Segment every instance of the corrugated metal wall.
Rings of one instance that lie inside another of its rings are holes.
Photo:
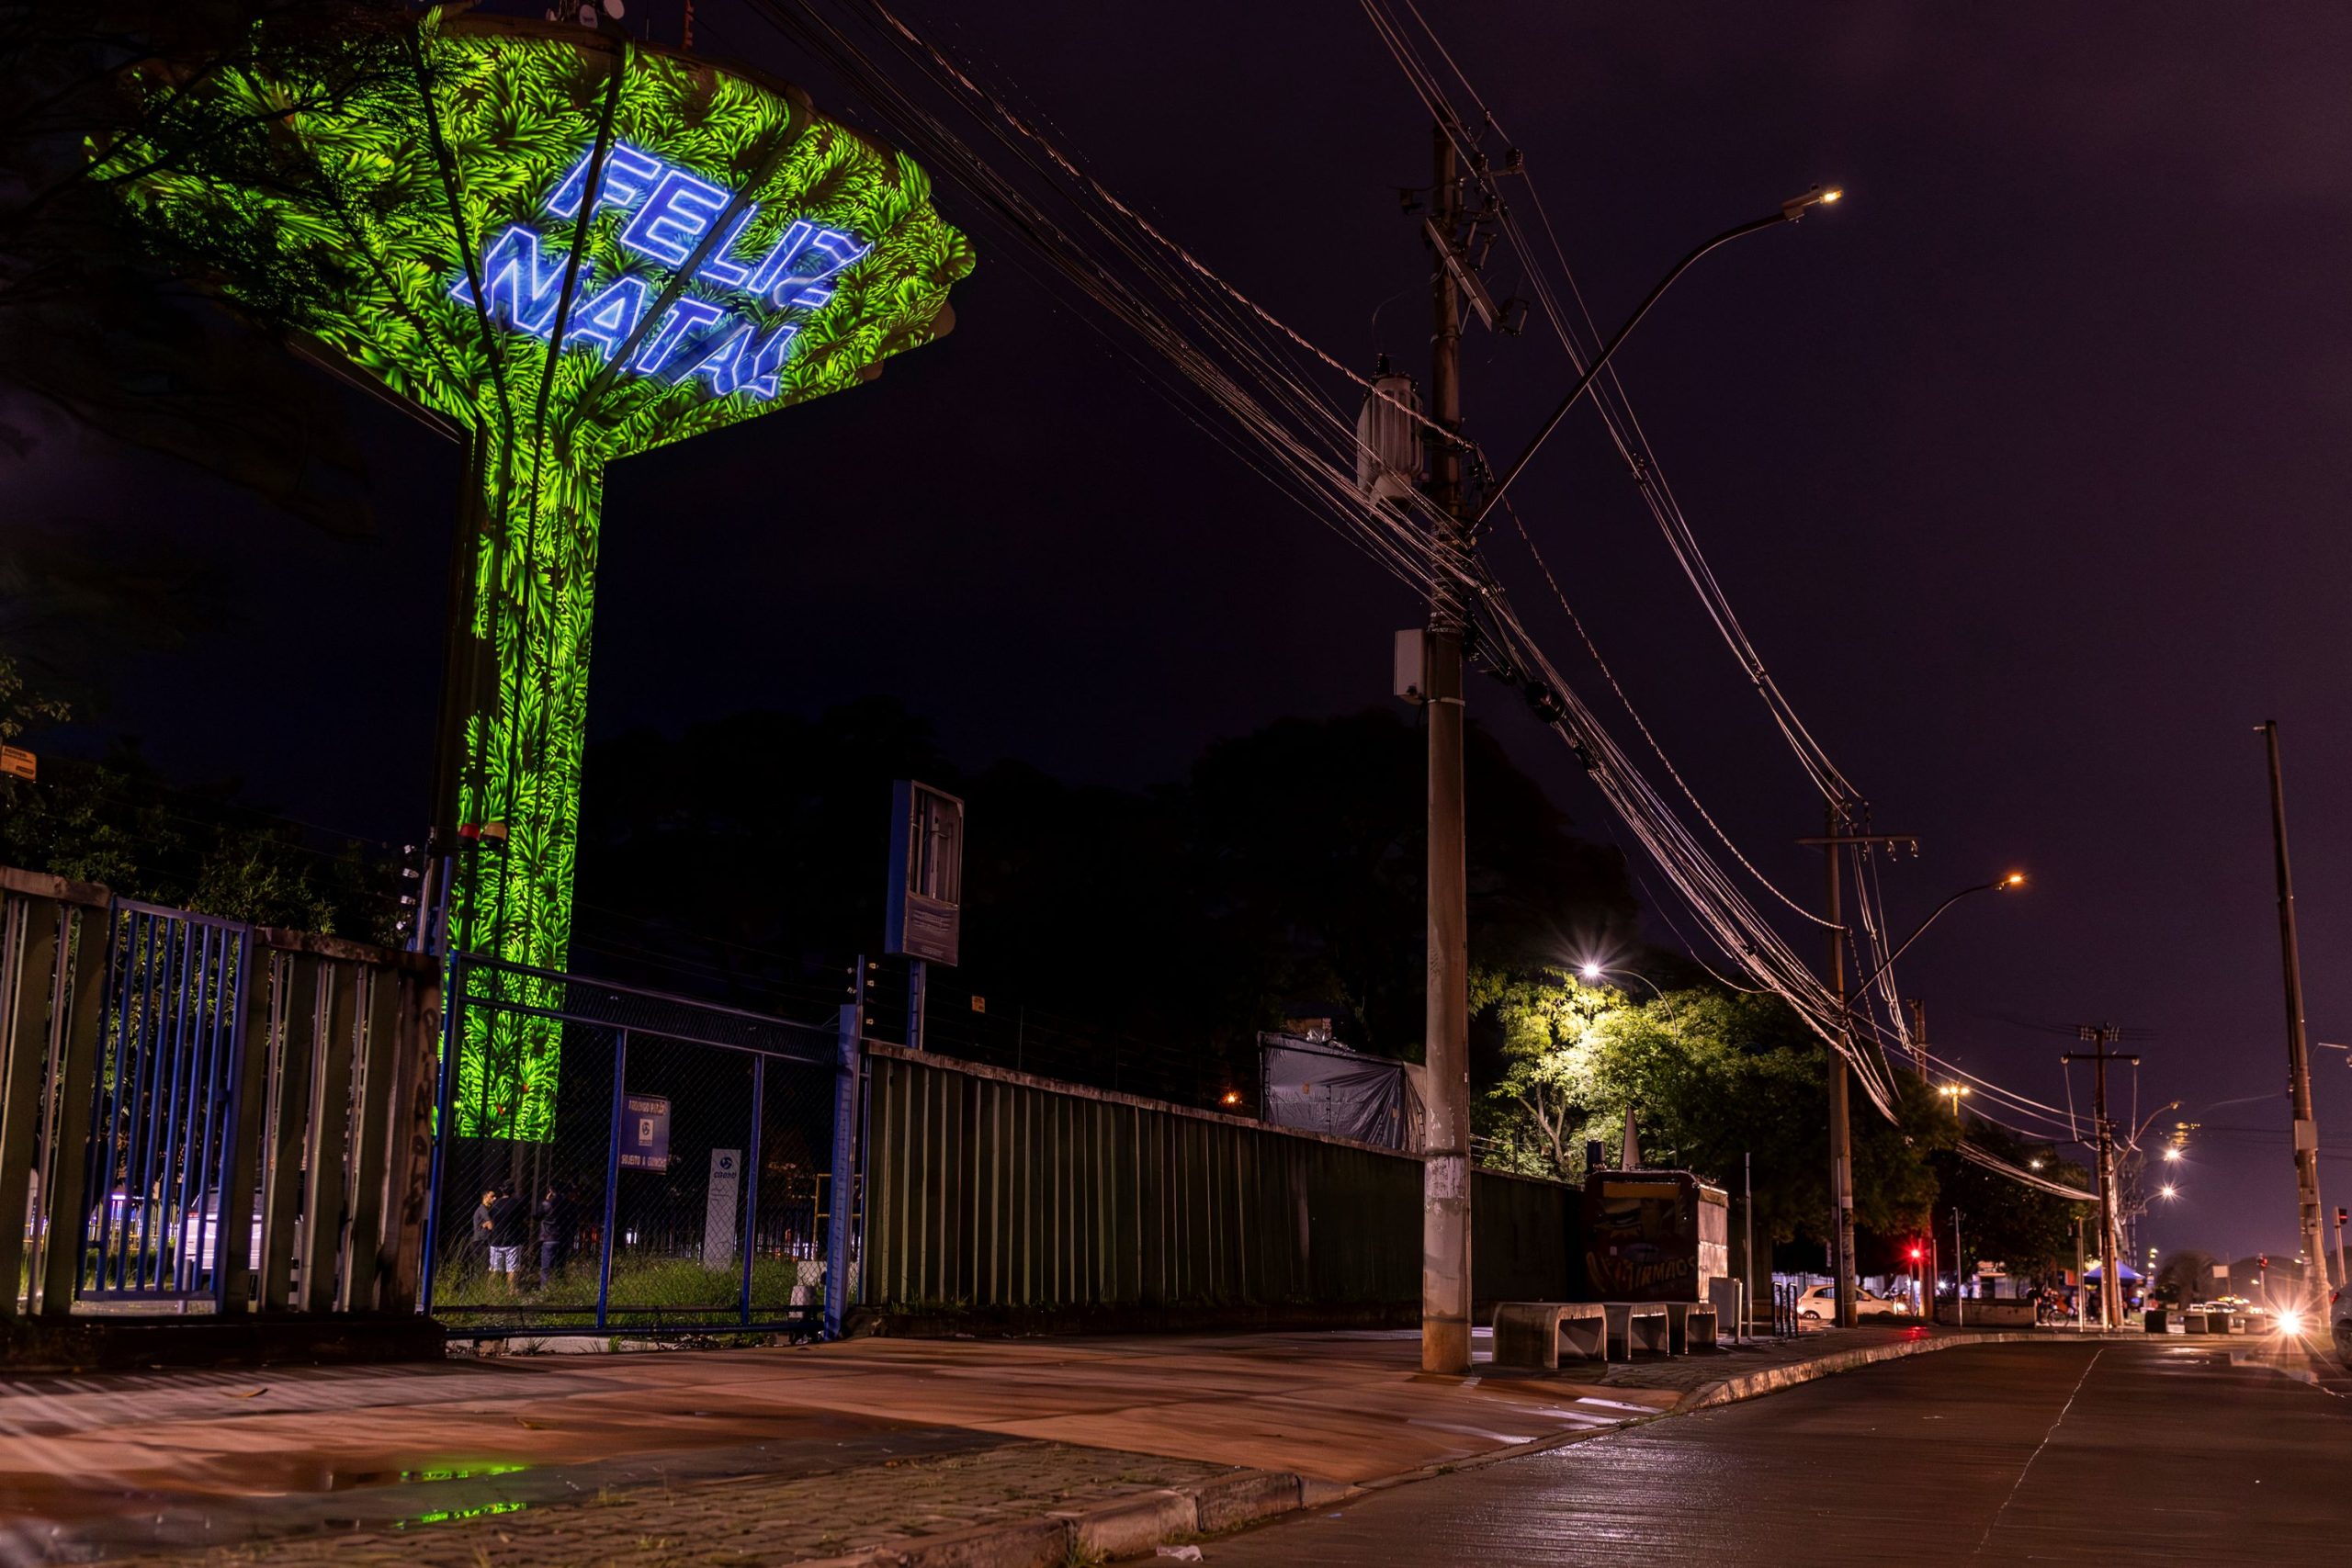
[[[871,1053],[861,1304],[867,1312],[1034,1314],[1329,1308],[1347,1319],[1419,1299],[1420,1160],[1408,1155],[952,1062],[920,1059],[886,1048]],[[1554,1184],[1481,1175],[1476,1193],[1480,1297],[1490,1279],[1516,1299],[1557,1298],[1565,1285],[1573,1193]]]

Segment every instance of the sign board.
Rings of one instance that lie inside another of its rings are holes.
[[[34,752],[15,747],[0,745],[0,774],[29,781],[37,780],[37,757]]]
[[[618,1164],[621,1168],[665,1171],[669,1167],[670,1100],[664,1096],[624,1095]]]
[[[960,909],[965,807],[961,799],[915,781],[899,780],[893,785],[893,824],[884,951],[953,966],[957,963],[960,948]]]
[[[1976,1273],[1981,1278],[1996,1279],[2008,1277],[2004,1261],[1980,1260],[1976,1266]]]
[[[717,1269],[730,1267],[737,1259],[738,1207],[742,1178],[742,1151],[735,1149],[713,1149],[710,1154],[702,1258],[706,1269]]]

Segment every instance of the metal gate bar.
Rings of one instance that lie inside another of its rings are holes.
[[[243,1036],[243,992],[251,957],[251,930],[237,922],[130,900],[116,900],[101,954],[110,1007],[89,1114],[85,1190],[94,1201],[77,1243],[83,1299],[221,1299],[226,1274],[219,1267],[219,1247],[231,1218],[220,1210],[233,1120],[229,1104]]]

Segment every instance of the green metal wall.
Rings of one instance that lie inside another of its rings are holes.
[[[1419,1301],[1421,1163],[1416,1156],[1246,1122],[881,1048],[870,1054],[861,1305],[867,1319],[947,1314],[1066,1322],[1168,1319],[1386,1320]],[[1557,1299],[1565,1286],[1573,1193],[1556,1185],[1481,1174],[1476,1190],[1480,1297],[1490,1280],[1517,1299]]]

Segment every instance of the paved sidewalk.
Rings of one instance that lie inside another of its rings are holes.
[[[218,1559],[299,1568],[329,1562],[507,1566],[781,1563],[846,1555],[888,1563],[1060,1563],[1080,1544],[1132,1547],[1566,1441],[1854,1360],[1985,1337],[1917,1326],[1823,1333],[1689,1358],[1533,1376],[1479,1368],[1467,1378],[1420,1374],[1418,1335],[1367,1332],[1046,1340],[864,1340],[822,1347],[452,1360],[429,1366],[22,1379],[0,1388],[0,1563],[130,1557],[211,1542]]]

